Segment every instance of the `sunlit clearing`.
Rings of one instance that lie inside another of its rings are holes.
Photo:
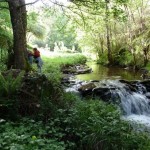
[[[68,54],[65,53],[55,52],[47,50],[42,48],[41,50],[39,47],[39,50],[42,56],[47,57],[51,57],[52,58],[60,56],[64,56]]]

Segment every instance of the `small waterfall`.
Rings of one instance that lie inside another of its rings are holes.
[[[120,98],[120,107],[122,108],[124,116],[123,114],[123,117],[124,119],[129,120],[135,122],[137,122],[144,125],[148,127],[150,127],[150,100],[144,95],[146,92],[146,88],[141,85],[142,84],[137,84],[136,87],[137,87],[137,91],[135,92],[130,91],[127,85],[116,80],[111,80],[109,81],[103,81],[99,84],[104,84],[108,86],[109,87],[115,87],[115,90],[111,90],[111,94],[114,95],[118,95],[116,96]]]
[[[136,114],[141,115],[146,115],[150,114],[149,100],[145,97],[147,96],[141,95],[143,94],[132,92],[134,93],[127,93],[129,92],[124,93],[120,92],[119,94],[121,99],[121,105],[126,115]]]
[[[131,92],[131,91],[127,85],[123,83],[119,82],[119,80],[105,80],[101,82],[100,83],[100,84],[107,85],[107,87],[115,87],[114,90],[111,90],[111,94],[114,95],[115,95],[120,98],[120,105],[123,110],[124,114],[128,116],[129,115],[133,114],[144,115],[150,115],[150,101],[144,94],[146,91],[145,87],[144,87],[140,84],[136,85],[137,87],[137,91],[135,92]]]

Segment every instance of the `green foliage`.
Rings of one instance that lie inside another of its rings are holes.
[[[59,8],[56,7],[54,13],[51,12],[52,10],[49,11],[49,14],[47,14],[47,12],[43,15],[47,18],[48,17],[47,24],[48,24],[49,29],[47,33],[46,42],[51,49],[53,50],[55,46],[56,42],[57,43],[63,42],[65,47],[68,47],[66,48],[71,49],[73,45],[77,45],[76,40],[76,29],[75,24],[74,26],[72,22],[65,14],[64,16],[64,12],[60,11]],[[51,22],[48,21],[49,20],[51,20]]]
[[[0,48],[6,49],[7,47],[8,49],[8,41],[11,41],[12,39],[12,32],[11,28],[10,19],[9,13],[7,9],[3,9],[1,10],[0,19],[0,25],[1,23],[0,30]],[[5,3],[0,3],[0,6],[3,7],[7,7],[9,6]]]
[[[19,107],[18,100],[16,97],[20,87],[21,87],[22,83],[22,79],[24,74],[24,71],[20,72],[17,76],[18,77],[14,77],[12,72],[8,72],[10,73],[4,75],[0,74],[0,105],[1,106],[0,109],[0,115],[4,117],[2,118],[17,119],[19,115],[18,110]]]
[[[12,72],[9,72],[8,75],[3,76],[0,72],[0,83],[1,87],[0,85],[1,96],[4,95],[9,97],[16,93],[17,91],[21,86],[22,81],[21,83],[24,73],[24,71],[20,72],[16,78],[14,77]]]
[[[55,82],[54,80],[49,80],[51,81],[46,81],[49,82],[48,86],[44,85],[44,87],[42,87],[41,92],[41,96],[38,103],[39,104],[38,115],[33,114],[34,116],[32,117],[44,120],[49,120],[47,119],[55,115],[56,110],[64,106],[63,95],[64,92],[61,86],[60,87],[60,83]]]
[[[1,70],[6,70],[6,65],[8,54],[8,50],[11,45],[12,45],[12,39],[13,39],[11,26],[9,13],[8,9],[1,9],[0,18],[0,61],[1,59],[0,64],[0,70],[3,71]],[[9,6],[5,3],[0,3],[0,7],[7,7]]]
[[[150,63],[148,63],[145,68],[150,71]]]
[[[42,8],[40,12],[41,12],[40,15],[33,12],[29,13],[28,19],[29,21],[28,26],[28,30],[33,32],[32,33],[38,38],[32,38],[32,44],[35,44],[39,46],[40,47],[45,47],[46,45],[52,50],[54,50],[54,47],[56,47],[56,43],[63,43],[63,46],[67,49],[72,49],[73,45],[74,47],[75,45],[78,50],[78,44],[76,41],[76,28],[75,26],[69,18],[68,20],[68,17],[57,7],[49,9],[45,8]],[[41,27],[41,23],[42,21],[42,26],[47,29],[45,32],[44,39],[44,40],[39,39],[40,36],[36,36],[39,35],[43,35],[38,33],[44,33],[43,31],[44,31]],[[31,40],[30,36],[31,37],[29,33],[29,37]]]
[[[44,26],[39,19],[39,17],[40,17],[38,13],[34,12],[30,12],[29,14],[28,12],[28,19],[27,17],[28,22],[27,27],[27,39],[30,40],[31,35],[32,35],[40,39],[43,39],[44,37],[45,32],[45,28]]]
[[[58,139],[51,137],[53,138],[48,138],[45,136],[46,132],[45,128],[46,129],[50,127],[46,126],[46,127],[41,123],[43,122],[36,122],[33,120],[24,119],[19,122],[14,123],[10,122],[1,122],[0,125],[0,133],[1,131],[0,138],[0,149],[3,150],[9,149],[14,150],[33,150],[37,149],[37,150],[41,149],[48,150],[65,150],[65,146],[64,142],[60,142],[56,140]]]
[[[72,97],[72,95],[66,94],[63,93],[62,87],[60,84],[62,76],[61,69],[63,66],[68,65],[74,65],[80,63],[85,63],[86,59],[85,56],[77,54],[61,54],[63,55],[52,58],[49,58],[45,57],[44,60],[44,66],[43,70],[46,74],[46,76],[49,80],[47,82],[49,86],[43,85],[43,86],[40,91],[41,91],[40,102],[40,112],[39,112],[41,117],[46,119],[50,117],[48,116],[53,116],[53,115],[57,109],[61,107],[61,108],[66,106],[67,107],[71,106],[73,104],[74,100]]]
[[[0,48],[0,60],[1,58],[0,65],[0,70],[2,71],[6,70],[7,54],[7,51],[4,49]]]
[[[44,123],[40,121],[36,121],[27,119],[23,119],[18,122],[4,122],[0,119],[0,149],[10,149],[16,148],[25,150],[40,149],[53,149],[59,150],[68,149],[72,150],[75,149],[85,149],[94,150],[98,149],[115,150],[134,150],[132,149],[142,150],[140,149],[146,150],[150,148],[150,141],[149,137],[145,134],[140,132],[135,132],[130,125],[126,122],[120,119],[120,111],[113,105],[107,104],[101,101],[94,100],[86,101],[82,101],[80,100],[70,93],[66,93],[64,100],[66,107],[59,109],[55,110],[52,118],[50,118]]]
[[[63,95],[63,97],[64,109],[68,109],[72,108],[77,101],[80,101],[80,97],[79,96],[74,94],[75,93],[69,92],[66,93],[66,91]]]
[[[60,71],[60,65],[56,62],[55,64],[55,61],[49,61],[49,59],[48,58],[44,58],[45,65],[43,69],[43,72],[47,74],[48,78],[55,83],[59,83],[61,78],[62,73]]]
[[[54,137],[60,140],[62,140],[66,143],[70,143],[67,147],[67,149],[90,149],[94,150],[99,149],[114,150],[118,150],[122,149],[126,150],[141,149],[145,149],[150,147],[150,140],[148,136],[146,134],[142,133],[138,133],[134,131],[130,125],[126,122],[120,119],[120,113],[116,107],[112,105],[105,104],[104,102],[98,101],[77,101],[75,105],[69,109],[60,109],[56,112],[56,116],[47,122],[47,126],[49,126],[49,129],[50,137]]]
[[[124,66],[128,64],[136,66],[143,66],[144,61],[142,60],[149,55],[148,53],[146,57],[143,50],[149,45],[149,20],[148,11],[149,9],[146,1],[142,2],[138,0],[134,1],[124,0],[115,0],[111,1],[107,0],[99,1],[101,0],[95,1],[94,0],[84,1],[74,0],[75,6],[74,11],[77,12],[74,19],[76,24],[77,21],[80,29],[78,29],[80,36],[77,37],[79,44],[82,49],[82,51],[86,51],[90,50],[103,48],[103,50],[107,49],[107,36],[109,36],[111,42],[110,43],[111,52],[114,58],[114,62],[119,65]],[[124,55],[127,57],[119,56],[116,51],[119,53],[121,47],[129,47],[127,48],[130,51]],[[106,17],[108,22],[108,28],[109,30],[107,34],[106,30]],[[114,49],[114,45],[121,45],[119,49]],[[138,8],[144,9],[141,15],[137,8]],[[103,58],[97,61],[104,63]],[[108,10],[106,10],[106,3],[108,7]],[[133,11],[135,13],[129,13]],[[130,53],[134,54],[136,55],[131,55]],[[107,61],[107,59],[104,60]]]
[[[113,150],[126,149],[130,150],[135,149],[140,149],[142,145],[144,147],[146,144],[148,148],[150,145],[150,139],[145,136],[134,132],[128,123],[121,120],[119,111],[112,105],[108,105],[98,101],[90,101],[86,103],[84,102],[80,103],[77,107],[77,112],[76,117],[77,115],[76,121],[80,127],[82,131],[86,133],[86,135],[83,139],[82,143],[86,145],[84,146],[91,149],[104,149]]]
[[[116,0],[116,3],[125,4],[126,4],[130,1],[128,0]]]
[[[99,64],[105,65],[108,64],[107,55],[108,54],[104,53],[100,55],[98,60],[97,61],[98,65]]]
[[[81,63],[86,61],[85,57],[81,55],[73,54],[68,54],[70,55],[65,55],[65,57],[59,56],[55,58],[45,58],[44,63],[44,67],[43,69],[46,74],[47,75],[41,74],[37,74],[33,73],[29,74],[24,78],[23,83],[21,81],[23,73],[21,73],[15,78],[14,78],[12,73],[7,73],[4,77],[1,73],[0,78],[0,84],[1,84],[0,88],[1,92],[0,94],[2,98],[0,103],[4,106],[8,107],[9,111],[7,111],[8,113],[4,113],[6,117],[4,118],[8,118],[12,119],[14,116],[11,115],[14,113],[9,113],[9,112],[13,111],[18,115],[30,116],[33,118],[41,118],[42,120],[46,120],[55,114],[56,110],[65,106],[66,103],[63,97],[64,92],[61,85],[61,77],[62,79],[61,68],[65,65],[71,65]],[[71,105],[71,101],[68,105]],[[8,108],[4,108],[5,111]]]
[[[114,63],[121,66],[128,66],[133,65],[133,57],[131,53],[125,49],[123,48],[124,49],[120,49],[120,51],[118,53],[114,54]]]
[[[44,65],[43,72],[47,74],[50,80],[52,80],[56,83],[59,83],[62,76],[61,69],[64,66],[71,65],[80,64],[84,64],[86,61],[86,57],[80,54],[58,54],[60,55],[53,57],[55,58],[51,58],[45,57],[44,60]]]

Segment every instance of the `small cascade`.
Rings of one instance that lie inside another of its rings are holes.
[[[133,92],[133,93],[126,92],[126,93],[119,92],[119,93],[121,100],[121,106],[123,109],[125,114],[128,115],[135,114],[142,115],[146,115],[150,114],[150,110],[149,101],[146,97],[147,96],[141,95],[143,94]]]
[[[127,116],[132,114],[143,115],[149,115],[150,113],[150,100],[143,94],[146,92],[146,88],[141,85],[142,84],[138,84],[136,85],[137,89],[136,92],[132,92],[126,84],[119,82],[119,80],[104,80],[100,82],[101,86],[102,84],[107,86],[108,87],[114,87],[114,89],[113,90],[109,90],[111,91],[111,95],[117,97],[115,98],[119,97],[120,101],[120,105],[123,110],[124,115],[128,115]]]
[[[146,89],[143,85],[138,83],[135,85],[137,89],[136,92],[132,92],[131,89],[130,91],[127,85],[118,81],[119,80],[111,80],[109,81],[103,81],[99,84],[104,84],[108,86],[106,87],[115,87],[115,89],[113,90],[111,90],[111,94],[114,95],[116,96],[114,97],[119,97],[120,99],[120,106],[123,111],[123,117],[125,120],[129,120],[133,122],[139,122],[137,123],[142,124],[146,127],[150,128],[150,99],[149,99],[145,96],[146,90]]]

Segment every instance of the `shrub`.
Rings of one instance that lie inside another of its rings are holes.
[[[108,64],[107,53],[103,53],[100,57],[99,55],[99,59],[97,61],[98,65],[99,64],[105,65]]]
[[[91,101],[87,102],[83,102],[79,103],[76,107],[75,121],[77,126],[83,132],[81,133],[86,133],[84,137],[82,139],[83,148],[95,150],[97,149],[114,150],[118,150],[122,149],[126,150],[141,149],[144,147],[148,149],[150,146],[150,141],[149,137],[142,133],[136,133],[128,123],[120,119],[120,113],[116,107],[112,105],[109,105],[99,101]]]
[[[8,75],[4,76],[0,73],[0,86],[1,84],[0,89],[1,93],[0,91],[1,96],[4,95],[8,97],[9,97],[15,94],[17,91],[21,86],[22,81],[21,83],[24,73],[24,71],[20,72],[16,77],[14,77],[12,72],[9,72]]]
[[[25,72],[20,72],[19,74],[17,73],[18,75],[14,77],[13,73],[11,72],[9,72],[9,73],[3,76],[4,75],[0,74],[0,98],[1,96],[0,101],[0,116],[3,116],[3,118],[8,118],[15,119],[17,118],[19,114],[18,113],[18,98],[17,100],[16,96],[18,93],[18,91],[22,84],[22,80],[24,73]]]
[[[114,54],[114,63],[121,66],[126,66],[133,65],[133,57],[130,52],[125,49],[121,49],[119,52],[119,53]]]

